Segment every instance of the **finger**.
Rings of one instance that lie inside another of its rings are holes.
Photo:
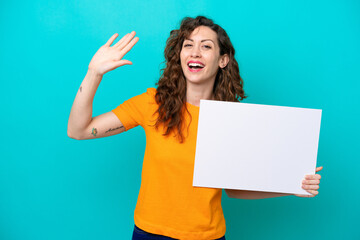
[[[314,195],[305,195],[299,194],[295,194],[295,196],[309,198],[314,197]]]
[[[302,184],[309,185],[316,185],[317,183],[317,186],[320,182],[320,180],[304,180],[303,179]]]
[[[134,32],[133,30],[123,41],[122,43],[117,46],[117,48],[121,50],[126,47],[129,43],[129,42],[133,40],[133,39],[136,34],[135,30]]]
[[[122,51],[124,52],[124,55],[131,50],[134,45],[138,42],[139,38],[137,37],[136,37],[132,39],[131,42],[126,45]]]
[[[318,195],[319,192],[315,190],[305,190],[314,196]]]
[[[321,175],[317,174],[312,174],[314,175],[307,175],[305,176],[305,180],[320,180],[321,179]]]
[[[126,38],[131,34],[129,33],[128,33],[122,37],[117,43],[112,46],[116,48],[123,43]]]
[[[323,166],[318,167],[316,168],[316,172],[321,171],[323,168]]]
[[[305,190],[318,190],[319,189],[319,185],[302,185],[302,188]]]
[[[117,37],[118,35],[116,32],[107,42],[105,45],[106,46],[108,46],[109,47]]]

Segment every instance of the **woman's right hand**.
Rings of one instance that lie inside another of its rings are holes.
[[[107,43],[100,48],[93,57],[89,65],[89,70],[93,71],[97,74],[102,75],[121,66],[126,65],[130,65],[133,63],[130,61],[121,59],[132,49],[132,47],[136,44],[139,39],[138,37],[134,37],[136,33],[133,30],[133,32],[126,34],[122,39],[112,46],[110,46],[118,36],[117,32],[107,42]]]

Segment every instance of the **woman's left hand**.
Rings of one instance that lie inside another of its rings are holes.
[[[321,177],[322,176],[318,174],[314,174],[312,175],[306,175],[304,180],[302,182],[302,188],[311,194],[312,195],[305,195],[295,194],[295,196],[302,197],[315,197],[318,193],[319,185]],[[318,172],[324,168],[322,166],[316,168],[316,172]]]

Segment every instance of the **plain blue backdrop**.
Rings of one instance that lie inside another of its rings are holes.
[[[360,214],[359,172],[360,64],[360,2],[356,0],[283,1],[279,0],[237,1],[126,1],[121,0],[95,1],[91,0],[63,1],[36,0],[30,1],[18,1],[0,2],[0,57],[1,101],[0,210],[0,240],[130,239],[133,226],[133,214],[140,185],[141,167],[145,144],[144,130],[139,127],[117,136],[94,140],[77,141],[67,137],[67,122],[73,101],[93,55],[115,33],[123,35],[135,29],[140,40],[126,58],[133,62],[133,66],[124,66],[105,75],[94,99],[93,116],[110,111],[125,100],[155,86],[163,60],[163,50],[170,31],[178,27],[181,19],[186,16],[204,15],[213,19],[225,29],[233,42],[248,98],[243,102],[276,105],[323,109],[317,165],[324,166],[319,196],[312,198],[284,197],[259,200],[237,200],[223,196],[223,206],[227,224],[227,239],[360,239],[358,218]]]

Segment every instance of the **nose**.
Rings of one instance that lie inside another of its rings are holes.
[[[201,55],[201,51],[200,53],[199,47],[195,46],[192,48],[191,55],[193,57],[200,57]]]

